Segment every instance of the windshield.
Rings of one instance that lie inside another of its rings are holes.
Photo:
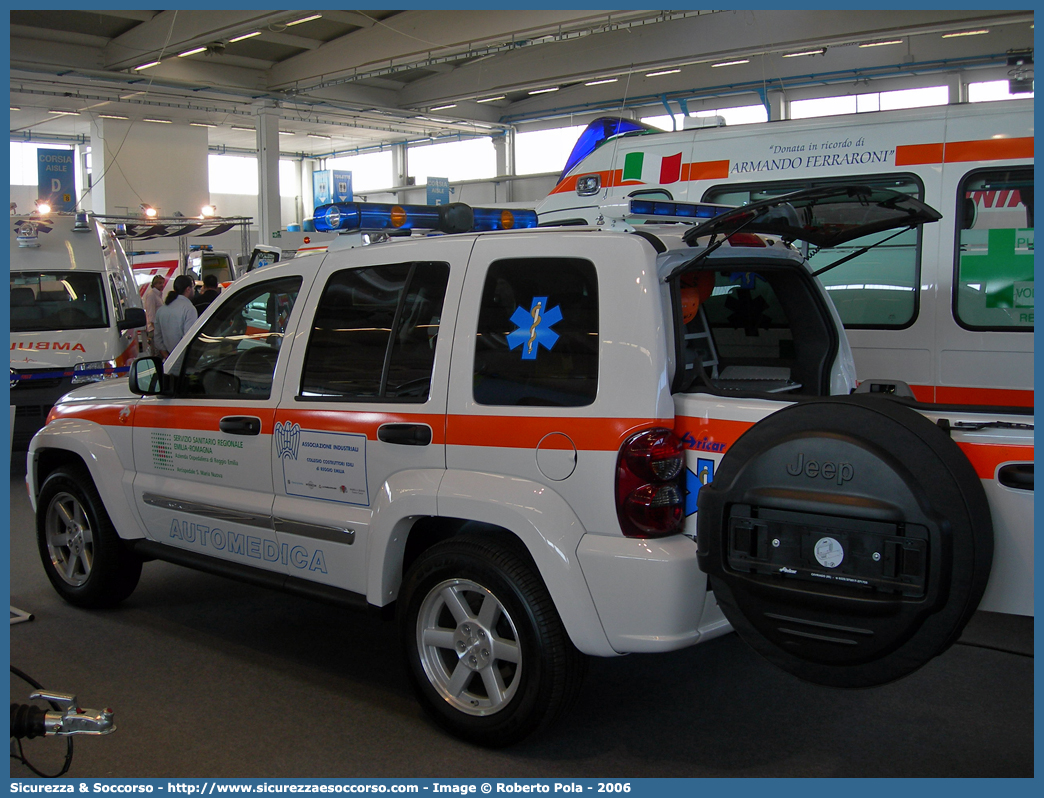
[[[101,328],[109,326],[102,277],[98,272],[37,272],[11,272],[10,287],[11,314],[10,321],[11,332],[50,331]]]

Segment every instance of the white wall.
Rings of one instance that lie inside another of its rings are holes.
[[[208,173],[208,142],[206,129],[187,125],[134,122],[98,118],[92,122],[92,204],[94,212],[112,215],[138,215],[141,202],[145,202],[156,208],[160,216],[172,216],[176,211],[188,216],[198,214],[200,208],[209,202]]]

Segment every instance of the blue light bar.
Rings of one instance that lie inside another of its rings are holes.
[[[474,208],[462,203],[451,203],[447,205],[401,205],[351,202],[322,205],[314,210],[313,221],[316,231],[327,232],[344,232],[355,231],[384,232],[396,230],[428,230],[450,233],[526,228],[538,226],[535,211],[486,208]]]
[[[511,229],[525,229],[537,227],[537,214],[534,210],[482,208],[473,208],[474,220],[473,230],[478,231],[504,230]]]
[[[656,200],[630,199],[630,214],[635,216],[656,217],[668,217],[683,220],[712,218],[734,209],[730,207],[698,203],[690,203]]]

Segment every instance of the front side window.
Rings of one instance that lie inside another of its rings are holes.
[[[961,325],[971,329],[1034,331],[1034,280],[1033,173],[1031,168],[977,171],[967,176],[958,188],[957,202],[957,237],[955,258],[954,303],[955,317]]]
[[[331,400],[406,402],[424,403],[428,399],[435,355],[435,350],[449,273],[449,264],[436,262],[408,262],[339,271],[331,277],[318,304],[306,352],[300,397],[304,399]]]
[[[871,244],[879,244],[853,259],[820,275],[819,279],[829,293],[846,328],[896,329],[911,325],[917,316],[920,254],[920,233],[918,229],[898,233],[893,230],[861,237],[830,249],[819,251],[804,245],[813,270],[821,269]],[[703,201],[732,205],[742,205],[779,196],[798,190],[840,181],[793,181],[759,185],[713,187],[705,193]],[[845,181],[886,188],[923,199],[923,188],[912,174],[883,177],[860,177]]]
[[[496,261],[489,267],[481,301],[474,364],[473,386],[475,402],[486,405],[584,406],[593,403],[597,392],[599,342],[597,277],[593,263],[576,258],[526,258]]]
[[[277,358],[284,339],[285,330],[302,282],[301,278],[294,276],[246,287],[221,305],[195,337],[186,351],[176,386],[176,395],[199,398],[262,400],[270,397]]]
[[[10,276],[11,332],[50,331],[103,328],[108,326],[108,314],[102,275],[98,273],[70,271],[58,272],[12,271]]]

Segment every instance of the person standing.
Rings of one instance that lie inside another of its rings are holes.
[[[146,335],[150,353],[157,353],[154,341],[155,318],[159,308],[163,306],[163,300],[162,289],[166,281],[162,275],[157,274],[153,278],[149,288],[144,292],[143,301],[147,321]]]
[[[199,315],[201,315],[218,296],[220,292],[216,274],[209,273],[204,276],[203,281],[204,289],[193,301]]]
[[[174,281],[172,290],[168,293],[163,306],[157,312],[155,322],[155,343],[159,357],[166,358],[198,318],[198,314],[191,300],[194,290],[193,280],[186,275],[179,275]]]

